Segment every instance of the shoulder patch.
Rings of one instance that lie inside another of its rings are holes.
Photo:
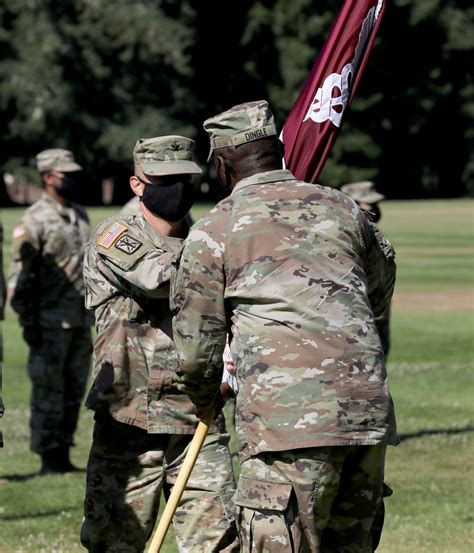
[[[143,243],[138,240],[130,235],[126,233],[121,235],[119,239],[115,241],[114,247],[122,251],[128,255],[131,255],[137,251],[143,244]]]
[[[111,224],[101,236],[97,242],[97,244],[107,249],[109,249],[114,243],[122,234],[128,230],[127,227],[115,221],[115,222]]]

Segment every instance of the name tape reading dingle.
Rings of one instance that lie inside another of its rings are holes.
[[[252,131],[250,131],[245,133],[245,137],[247,141],[251,141],[268,136],[267,132],[265,128],[261,129],[259,129]]]

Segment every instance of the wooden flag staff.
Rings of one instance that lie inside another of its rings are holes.
[[[158,526],[154,534],[149,548],[148,553],[159,553],[171,522],[187,483],[205,439],[210,425],[214,417],[213,411],[205,420],[199,422],[192,440],[175,483],[170,494],[168,501],[160,519]]]

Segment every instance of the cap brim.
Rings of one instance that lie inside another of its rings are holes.
[[[371,204],[374,204],[385,199],[385,196],[379,193],[375,192],[374,192],[363,196],[359,201]]]
[[[181,160],[183,161],[157,162],[140,164],[142,170],[145,175],[156,176],[178,174],[202,174],[202,171],[198,165],[191,161]]]
[[[82,171],[83,169],[80,165],[75,162],[64,162],[56,165],[55,164],[54,170],[60,172],[71,172]]]

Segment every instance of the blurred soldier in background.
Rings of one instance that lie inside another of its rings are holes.
[[[395,263],[381,248],[366,218],[351,198],[333,189],[298,181],[291,172],[282,169],[281,148],[271,111],[264,100],[239,105],[204,122],[204,127],[210,137],[211,151],[220,181],[231,194],[194,225],[185,243],[171,297],[174,311],[173,330],[178,358],[177,385],[192,398],[202,418],[220,401],[221,362],[227,331],[238,382],[236,425],[240,448],[241,471],[235,500],[242,551],[270,552],[327,551],[368,553],[373,547],[374,520],[382,502],[386,445],[398,443],[393,404],[389,393],[383,351],[373,318],[387,309],[394,287]]]
[[[193,203],[192,175],[200,173],[200,168],[192,160],[193,141],[178,135],[137,140],[134,150],[135,175],[130,178],[130,185],[139,202],[140,214],[114,217],[100,224],[93,234],[85,255],[86,306],[96,313],[97,338],[94,349],[94,381],[85,405],[95,411],[94,436],[87,469],[87,482],[81,541],[90,552],[122,551],[142,552],[156,522],[162,489],[166,496],[174,484],[198,422],[194,408],[188,397],[178,391],[173,381],[176,359],[171,326],[172,315],[169,306],[169,282],[188,230],[186,216]],[[222,415],[212,425],[174,517],[174,527],[180,552],[238,551],[239,547],[231,500],[235,484]]]
[[[83,257],[85,245],[90,234],[87,215],[84,208],[71,200],[77,189],[77,173],[83,169],[75,162],[72,152],[62,149],[49,149],[37,154],[36,163],[42,178],[44,191],[40,199],[25,211],[20,223],[13,231],[12,256],[8,282],[12,308],[18,313],[24,339],[29,347],[28,372],[32,382],[31,401],[31,450],[42,456],[41,474],[69,472],[77,469],[71,463],[69,457],[89,370],[92,347],[90,329],[94,317],[84,307]]]
[[[341,186],[341,191],[350,196],[368,216],[369,221],[371,224],[379,242],[384,251],[393,253],[393,249],[384,236],[381,230],[376,224],[381,218],[381,210],[378,203],[384,200],[386,197],[377,191],[374,183],[370,181],[359,181]],[[375,319],[377,327],[383,346],[385,357],[387,358],[390,348],[390,308],[388,308],[385,313]]]
[[[3,226],[0,220],[0,321],[4,321],[4,310],[6,298],[6,286],[3,268]],[[1,327],[0,329],[0,418],[2,418],[4,413],[4,406],[2,398],[2,380],[3,358],[3,335]],[[3,447],[3,438],[1,428],[0,431],[0,447]]]
[[[385,199],[385,196],[377,191],[374,183],[370,181],[361,181],[344,185],[341,187],[341,191],[353,198],[360,208],[369,213],[373,222],[376,223],[381,219],[381,211],[378,204]]]

